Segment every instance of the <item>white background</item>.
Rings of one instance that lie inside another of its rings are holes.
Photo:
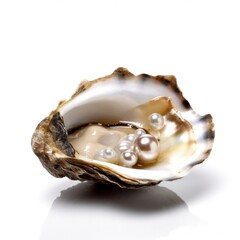
[[[208,0],[196,1],[192,0],[100,1],[49,0],[27,1],[0,0],[0,94],[1,109],[0,124],[1,167],[0,174],[0,239],[38,239],[42,240],[51,239],[168,239],[239,239],[239,216],[240,212],[239,185],[240,160],[239,155],[239,112],[240,18],[238,0]],[[55,108],[59,100],[69,98],[82,79],[92,79],[109,74],[119,66],[126,67],[135,74],[146,73],[154,75],[161,74],[172,74],[176,76],[180,87],[195,110],[201,114],[212,113],[216,129],[216,139],[211,156],[202,164],[198,166],[184,179],[172,182],[163,183],[159,186],[138,191],[119,190],[112,188],[105,188],[89,183],[79,183],[65,179],[57,179],[48,174],[31,150],[31,136],[37,124]]]

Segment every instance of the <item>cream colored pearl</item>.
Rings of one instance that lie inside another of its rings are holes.
[[[115,152],[112,148],[108,148],[104,149],[104,155],[105,157],[110,159],[114,157],[115,157],[116,153]]]
[[[97,154],[96,158],[99,160],[112,163],[116,164],[115,163],[117,162],[118,156],[115,150],[109,147],[110,148],[103,149]]]
[[[120,152],[121,153],[127,150],[130,150],[132,147],[132,143],[129,141],[120,141],[118,145],[116,146],[116,150]]]
[[[149,134],[145,134],[136,139],[135,143],[135,147],[139,158],[140,162],[145,163],[151,163],[157,160],[157,159],[159,152],[158,147],[158,143],[157,139],[153,136]]]
[[[140,135],[146,134],[145,130],[144,130],[140,128],[136,130],[135,133],[137,137],[142,136]]]
[[[133,142],[136,138],[137,136],[134,134],[128,134],[127,137],[127,141]]]
[[[148,118],[149,123],[151,127],[156,129],[159,130],[163,127],[164,123],[164,119],[163,116],[157,113],[152,113]]]
[[[120,165],[126,167],[130,167],[134,166],[137,162],[137,158],[136,154],[132,151],[126,151],[122,153],[120,157]]]

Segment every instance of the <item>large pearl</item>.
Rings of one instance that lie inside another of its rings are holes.
[[[120,157],[120,165],[126,167],[130,167],[134,166],[137,162],[137,158],[136,154],[132,151],[126,151],[122,153]]]
[[[152,113],[148,118],[149,123],[151,127],[156,129],[159,130],[163,127],[164,123],[164,119],[163,116],[157,113]]]
[[[144,134],[137,138],[135,142],[135,146],[140,162],[145,163],[151,163],[155,161],[156,161],[157,158],[159,153],[158,144],[158,143],[157,139],[153,136],[149,134]]]

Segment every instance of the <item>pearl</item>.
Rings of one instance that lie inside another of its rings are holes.
[[[116,155],[115,151],[111,148],[107,148],[105,149],[104,150],[104,155],[105,157],[110,159],[114,157]]]
[[[146,132],[142,129],[140,128],[136,130],[135,133],[137,136],[138,137],[144,134],[146,134]]]
[[[149,134],[145,134],[136,139],[135,144],[135,148],[137,152],[139,159],[141,163],[151,163],[155,161],[156,161],[159,152],[158,147],[158,143],[157,139],[153,136]]]
[[[164,120],[163,116],[157,113],[152,113],[148,118],[148,119],[150,126],[158,130],[162,128],[164,124]]]
[[[126,151],[122,153],[120,157],[120,165],[121,165],[125,167],[130,167],[134,166],[137,162],[137,158],[136,154],[132,151]]]
[[[99,159],[103,158],[103,160],[105,156],[104,151],[104,149],[102,149],[97,155],[98,160]]]
[[[118,145],[116,146],[116,150],[120,152],[121,153],[127,150],[130,150],[132,147],[132,143],[129,141],[120,141]]]
[[[102,149],[96,156],[97,159],[103,161],[113,163],[115,164],[116,163],[118,158],[117,154],[115,150],[109,147],[105,149]]]
[[[128,134],[127,137],[127,141],[133,142],[136,138],[137,136],[134,134]]]

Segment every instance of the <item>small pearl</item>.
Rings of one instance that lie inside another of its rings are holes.
[[[144,134],[146,134],[146,132],[142,129],[140,128],[136,130],[135,133],[137,136],[138,137]]]
[[[162,128],[164,124],[164,120],[163,116],[157,113],[152,113],[148,118],[148,119],[150,126],[158,130]]]
[[[158,149],[158,143],[157,139],[153,136],[149,134],[145,134],[136,139],[135,143],[136,149],[140,162],[145,163],[151,163],[155,161],[156,161],[159,152]]]
[[[104,155],[105,157],[110,159],[114,157],[116,155],[115,151],[111,148],[107,148],[105,149],[104,150]]]
[[[97,159],[103,161],[113,163],[115,164],[116,163],[118,158],[117,154],[115,150],[111,148],[105,148],[107,149],[102,149],[96,156]]]
[[[102,149],[97,155],[97,156],[99,159],[103,158],[103,160],[105,156],[104,151],[106,149]]]
[[[116,146],[116,150],[120,152],[120,153],[126,151],[126,150],[130,150],[132,147],[132,143],[129,141],[120,141],[118,145]]]
[[[137,136],[134,134],[128,134],[127,136],[127,140],[131,142],[135,141],[135,140]]]
[[[120,157],[120,165],[126,167],[130,167],[134,166],[137,162],[137,158],[136,154],[132,151],[126,151],[122,153]]]

